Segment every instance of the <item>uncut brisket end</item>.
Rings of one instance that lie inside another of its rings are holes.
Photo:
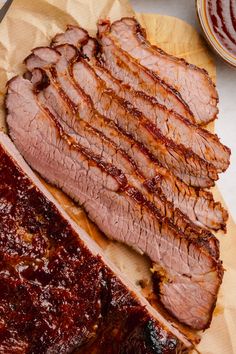
[[[163,319],[140,295],[136,295],[131,285],[122,283],[119,272],[115,275],[106,262],[97,246],[65,214],[45,189],[20,156],[8,137],[0,132],[0,194],[1,198],[0,221],[0,311],[1,318],[0,353],[70,353],[75,351],[79,353],[103,353],[108,351],[114,353],[182,353],[191,345],[179,332],[167,323],[161,324],[156,317]],[[175,333],[179,338],[171,333],[171,328]]]
[[[110,25],[109,21],[100,21],[99,28],[106,27],[110,34],[116,41],[124,51],[128,52],[132,56],[142,65],[155,73],[170,86],[177,90],[189,106],[194,116],[196,123],[201,124],[206,124],[215,119],[217,115],[218,111],[217,105],[218,101],[218,95],[214,84],[206,71],[194,65],[187,63],[185,60],[169,55],[159,48],[150,44],[147,39],[145,30],[140,25],[135,18],[123,18]]]

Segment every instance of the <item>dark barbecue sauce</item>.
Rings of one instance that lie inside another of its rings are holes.
[[[0,353],[58,353],[92,353],[107,354],[176,353],[178,349],[178,340],[162,329],[152,318],[136,299],[102,261],[100,256],[93,256],[68,223],[59,213],[55,207],[32,183],[0,145]]]
[[[209,23],[214,34],[222,45],[231,55],[236,56],[236,0],[206,0],[206,12],[208,19]]]

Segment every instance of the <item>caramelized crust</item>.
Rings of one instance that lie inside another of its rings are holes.
[[[180,341],[157,322],[140,303],[135,294],[129,291],[107,266],[103,262],[100,256],[93,255],[88,249],[73,228],[62,216],[55,206],[45,197],[6,151],[4,147],[0,144],[0,174],[1,182],[0,193],[1,197],[0,224],[0,310],[1,319],[0,348],[1,353],[69,353],[73,351],[84,353],[97,353],[101,354],[108,351],[117,354],[121,352],[130,353],[138,352],[150,354],[158,352],[163,353],[173,353],[182,352],[183,346]]]

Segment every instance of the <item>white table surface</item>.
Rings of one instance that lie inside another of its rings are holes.
[[[215,55],[215,59],[217,71],[217,87],[219,94],[219,116],[215,125],[217,134],[221,139],[222,142],[231,148],[231,165],[225,173],[221,174],[217,184],[230,211],[230,212],[236,222],[236,69],[230,67]],[[199,25],[196,13],[194,0],[130,0],[131,4],[136,12],[155,13],[177,17],[187,22],[197,29],[201,34],[202,32]]]
[[[232,153],[231,158],[231,165],[225,173],[220,175],[220,179],[217,183],[228,207],[235,221],[236,221],[236,70],[228,66],[216,56],[215,57],[217,72],[217,87],[220,99],[219,108],[220,111],[219,118],[216,122],[216,132],[220,137],[222,142],[231,148]],[[177,17],[189,23],[202,33],[197,19],[194,0],[130,0],[134,10],[138,12],[155,13]],[[6,1],[4,0],[0,0],[0,10]],[[3,14],[3,11],[0,11],[0,18]],[[12,0],[7,0],[9,3]]]

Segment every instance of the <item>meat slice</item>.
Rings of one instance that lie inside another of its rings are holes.
[[[31,82],[20,77],[16,77],[9,83],[6,104],[8,112],[7,121],[11,137],[22,154],[32,167],[49,181],[59,187],[84,207],[90,217],[107,236],[116,240],[138,248],[148,255],[153,262],[157,263],[163,277],[160,281],[160,299],[166,308],[181,321],[197,329],[204,328],[209,325],[214,307],[223,272],[221,262],[215,258],[196,240],[190,240],[183,234],[175,229],[167,219],[161,219],[156,213],[151,212],[144,200],[136,190],[128,184],[124,174],[118,169],[104,162],[97,156],[92,154],[64,132],[60,124],[48,110],[39,107]]]
[[[141,66],[139,67],[143,70],[143,75],[142,73],[143,78],[147,81],[148,86],[150,82],[154,82],[154,88],[156,96],[159,102],[166,106],[169,109],[173,109],[180,114],[184,116],[189,120],[194,121],[193,116],[189,108],[186,103],[182,100],[180,96],[177,92],[167,85],[155,75]],[[78,39],[81,38],[81,30],[85,31],[79,27],[73,26],[73,31],[70,29],[66,31],[64,36],[64,33],[58,34],[52,41],[52,46],[64,44],[72,44],[76,46],[80,46],[84,43],[89,39],[88,33],[83,35],[82,40]],[[135,85],[137,80],[140,81],[136,77],[134,84]],[[68,36],[70,36],[70,40],[68,42]],[[60,40],[57,40],[59,36]],[[136,64],[137,64],[139,68],[138,62]],[[129,79],[127,76],[127,80]],[[73,42],[72,37],[74,40]]]
[[[208,249],[216,258],[219,254],[218,241],[214,236],[191,223],[189,219],[179,210],[174,208],[173,204],[167,201],[160,189],[150,188],[150,182],[146,181],[134,162],[119,145],[118,146],[102,132],[106,132],[106,122],[98,115],[87,107],[86,112],[84,106],[89,106],[80,90],[78,90],[76,95],[74,83],[69,74],[68,67],[70,61],[73,61],[76,54],[75,48],[66,45],[57,47],[61,54],[60,58],[53,71],[50,67],[46,70],[50,78],[44,79],[47,75],[45,71],[41,69],[39,74],[37,68],[33,70],[32,77],[36,90],[42,86],[43,82],[48,82],[47,87],[39,92],[38,97],[39,102],[42,106],[46,106],[59,120],[64,130],[75,138],[80,144],[89,149],[95,154],[100,156],[103,160],[116,166],[123,172],[129,184],[136,188],[145,198],[150,204],[152,210],[157,207],[157,211],[162,217],[169,218],[172,223],[189,238],[199,238],[199,242]],[[32,55],[25,61],[29,68],[33,68],[33,62],[35,57],[35,65],[39,65],[39,57],[38,52],[44,50],[42,48],[34,50],[34,56]],[[44,48],[47,53],[49,48]],[[45,67],[44,62],[42,62],[42,67]]]
[[[175,175],[188,184],[196,186],[205,187],[211,186],[218,177],[217,172],[213,165],[207,163],[191,151],[184,151],[181,146],[178,146],[172,141],[163,136],[159,130],[127,101],[121,99],[111,90],[105,84],[105,82],[98,77],[92,67],[81,57],[80,60],[73,65],[72,75],[77,83],[92,99],[95,107],[100,113],[111,119],[124,130],[144,145],[163,166],[170,169]]]
[[[123,18],[110,25],[109,21],[100,21],[99,26],[99,31],[105,31],[111,35],[116,41],[122,49],[138,60],[140,64],[154,72],[169,85],[178,91],[189,106],[194,116],[196,123],[201,124],[206,124],[215,119],[217,115],[218,111],[217,105],[218,101],[218,95],[214,84],[206,71],[186,62],[185,60],[169,55],[159,48],[150,44],[147,39],[145,30],[140,25],[135,18]]]
[[[0,190],[1,198],[0,221],[0,296],[1,330],[0,353],[72,353],[94,353],[101,354],[108,351],[114,353],[132,353],[141,352],[146,354],[159,353],[181,353],[189,350],[192,346],[191,342],[151,307],[128,280],[112,265],[99,248],[66,214],[40,182],[26,164],[8,137],[0,132]],[[50,137],[53,138],[53,130]]]
[[[69,44],[75,45],[83,43],[83,42],[86,43],[89,38],[88,32],[85,30],[74,25],[67,25],[67,27],[66,32],[62,33],[58,33],[53,39],[51,43],[52,46],[56,46],[61,45],[66,43]]]
[[[87,43],[83,46],[83,51],[90,59],[97,74],[106,82],[107,86],[114,90],[119,97],[123,98],[132,103],[135,107],[155,124],[157,125],[163,135],[177,143],[182,145],[190,149],[206,161],[213,164],[219,172],[226,170],[229,165],[230,149],[220,143],[219,139],[216,135],[212,134],[206,130],[201,128],[197,125],[190,122],[172,111],[168,111],[165,107],[159,104],[155,98],[148,96],[141,91],[136,91],[113,77],[109,71],[104,68],[97,60],[93,60],[98,56],[98,45],[95,39],[90,38]],[[110,65],[114,65],[114,59]],[[111,56],[112,50],[110,50],[109,55]]]
[[[99,26],[98,38],[101,48],[105,65],[110,71],[114,71],[113,75],[127,84],[128,84],[136,90],[140,90],[148,95],[155,97],[158,103],[184,117],[189,121],[194,122],[194,118],[192,113],[186,103],[184,102],[179,94],[167,85],[154,73],[138,63],[131,55],[120,48],[115,41],[105,29],[105,27]],[[110,61],[111,56],[114,58]]]

